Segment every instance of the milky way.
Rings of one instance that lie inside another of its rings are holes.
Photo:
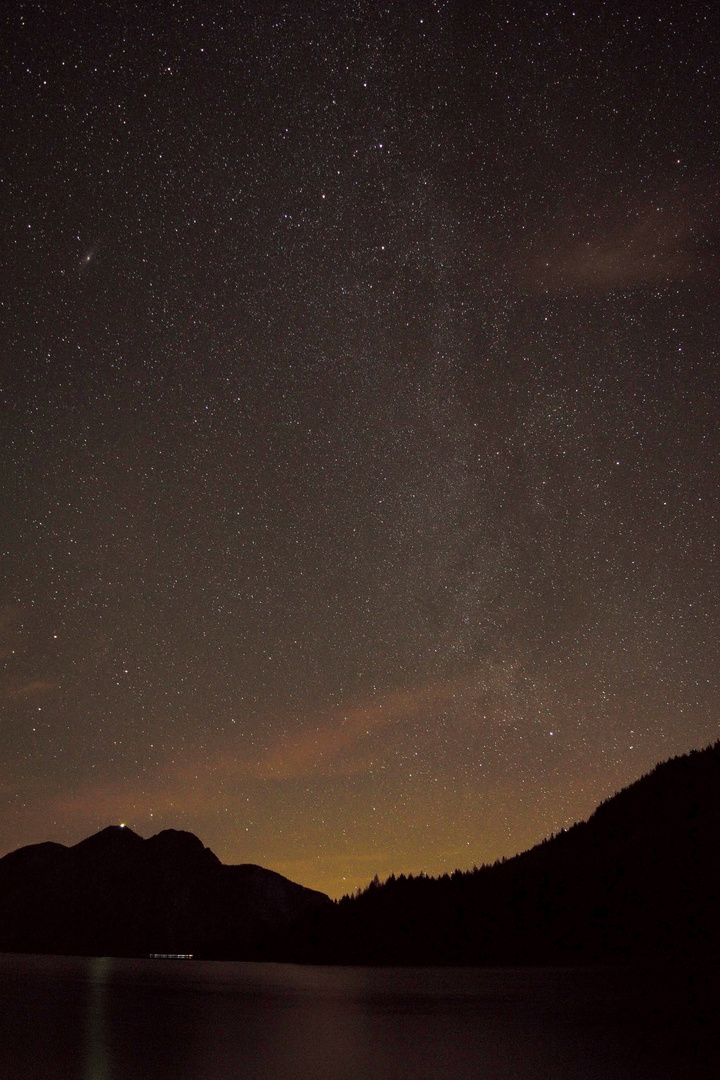
[[[718,738],[718,200],[718,17],[709,3],[686,9],[479,4],[178,4],[65,6],[13,8],[6,115],[3,337],[0,850],[48,839],[69,843],[118,820],[147,835],[169,826],[193,830],[226,862],[257,862],[336,895],[390,872],[441,872],[510,855],[577,819],[660,760]]]

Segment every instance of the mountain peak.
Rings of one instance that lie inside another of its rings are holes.
[[[112,825],[68,849],[56,844],[39,845],[5,857],[0,866],[0,951],[64,952],[73,954],[146,956],[154,952],[187,953],[223,958],[258,959],[274,958],[291,924],[317,907],[330,904],[328,897],[294,883],[273,872],[258,868],[251,880],[235,867],[226,866],[191,832],[168,828],[146,840],[126,826]]]
[[[170,858],[196,861],[200,860],[210,866],[221,866],[220,861],[210,848],[205,847],[201,840],[194,834],[188,831],[170,828],[161,831],[145,841],[148,851]]]
[[[128,847],[132,844],[136,845],[144,842],[142,837],[124,824],[108,826],[73,846],[72,850],[84,850],[94,848],[98,849]]]

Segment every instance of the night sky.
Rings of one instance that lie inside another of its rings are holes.
[[[511,855],[578,819],[661,760],[715,740],[720,732],[719,628],[720,26],[715,4],[411,2],[13,2],[3,35],[1,497],[0,853],[48,838],[68,844],[119,821],[146,836],[168,827],[191,829],[226,862],[256,862],[336,896],[389,872],[440,873]]]

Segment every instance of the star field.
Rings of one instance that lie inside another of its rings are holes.
[[[442,872],[510,855],[576,820],[659,761],[719,737],[718,388],[718,19],[713,7],[472,3],[177,3],[14,3],[6,37],[3,286],[0,655],[0,851],[47,839],[70,843],[119,820],[146,836],[168,826],[193,830],[226,862],[256,862],[336,896],[389,872]]]

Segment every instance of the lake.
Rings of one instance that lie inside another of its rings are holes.
[[[0,1077],[4,1080],[289,1080],[666,1080],[720,1077],[719,1026],[720,972],[717,968],[579,969],[381,968],[302,967],[294,965],[0,955]]]

